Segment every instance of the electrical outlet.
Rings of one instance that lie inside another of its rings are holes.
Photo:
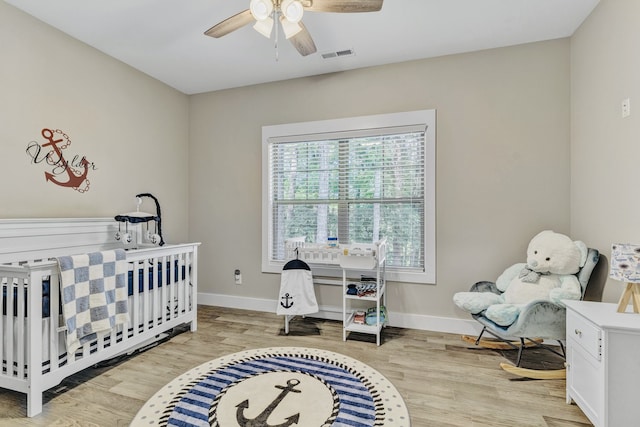
[[[622,118],[625,118],[630,116],[630,98],[627,98],[622,100],[621,104]]]
[[[242,283],[242,277],[241,273],[239,269],[236,269],[234,273],[235,283],[237,285],[243,284]]]

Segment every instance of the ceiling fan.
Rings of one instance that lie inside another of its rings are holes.
[[[352,13],[380,11],[384,0],[251,0],[249,8],[220,22],[207,30],[204,34],[212,37],[219,38],[249,24],[254,23],[253,28],[269,39],[275,23],[279,20],[285,36],[303,57],[313,53],[317,50],[314,42],[309,32],[301,21],[304,11],[319,12]],[[276,29],[276,43],[278,33]]]

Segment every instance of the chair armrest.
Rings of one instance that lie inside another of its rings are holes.
[[[490,292],[499,295],[503,293],[499,291],[495,283],[493,282],[485,281],[481,281],[476,283],[471,287],[470,292]]]

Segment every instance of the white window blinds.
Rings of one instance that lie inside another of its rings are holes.
[[[271,261],[285,261],[284,240],[291,237],[305,236],[308,242],[325,243],[329,237],[337,237],[340,243],[372,242],[386,236],[389,243],[388,267],[421,272],[425,270],[425,134],[427,126],[422,124],[338,132],[274,137],[268,138],[270,222],[269,240]]]

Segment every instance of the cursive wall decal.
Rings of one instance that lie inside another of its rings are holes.
[[[85,156],[76,155],[70,160],[65,159],[62,150],[67,149],[71,145],[71,141],[68,135],[59,129],[53,130],[44,127],[40,133],[47,142],[41,144],[36,141],[29,142],[26,149],[26,153],[31,159],[32,164],[39,164],[44,162],[50,167],[50,171],[44,173],[46,181],[64,187],[69,187],[81,193],[88,192],[91,183],[87,177],[89,170],[97,170],[96,164],[87,160]]]

